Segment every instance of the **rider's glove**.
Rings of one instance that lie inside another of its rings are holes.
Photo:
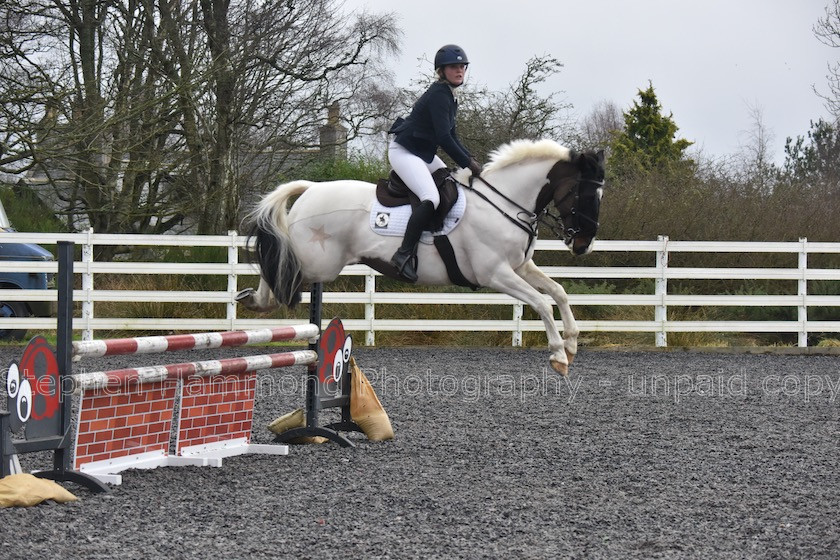
[[[482,166],[475,158],[471,158],[468,167],[471,171],[473,175],[478,176],[482,170]]]

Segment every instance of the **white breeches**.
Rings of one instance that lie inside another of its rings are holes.
[[[391,167],[422,202],[427,200],[432,202],[436,209],[440,202],[440,196],[431,174],[436,170],[446,167],[443,161],[436,155],[430,163],[424,162],[421,158],[413,154],[401,145],[392,140],[389,145],[388,155]]]

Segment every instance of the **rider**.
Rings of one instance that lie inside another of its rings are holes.
[[[470,154],[457,137],[455,129],[457,104],[453,90],[463,84],[468,62],[466,53],[457,45],[449,44],[440,48],[435,55],[434,63],[437,79],[417,101],[407,119],[397,119],[389,132],[395,134],[389,145],[388,155],[391,167],[422,203],[415,207],[408,222],[402,245],[391,258],[391,264],[396,267],[401,277],[410,282],[417,282],[416,249],[423,231],[429,224],[440,201],[440,195],[431,173],[446,166],[436,153],[439,146],[460,166],[469,168],[475,176],[481,172],[481,166]]]

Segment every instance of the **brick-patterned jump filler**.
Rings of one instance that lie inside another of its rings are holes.
[[[76,374],[72,376],[75,391],[81,394],[75,453],[74,468],[110,484],[121,484],[121,471],[131,468],[150,468],[181,465],[220,466],[222,458],[247,453],[288,454],[286,445],[258,445],[250,443],[256,384],[256,370],[317,363],[317,353],[311,349],[273,354]],[[316,324],[262,330],[73,342],[74,359],[93,356],[163,352],[177,350],[256,344],[279,340],[308,340],[318,336],[319,329]],[[180,402],[174,456],[169,454],[172,426]]]
[[[0,477],[21,472],[19,453],[52,452],[54,468],[35,472],[40,478],[78,483],[95,492],[108,492],[107,483],[120,484],[122,470],[184,464],[221,466],[221,458],[246,453],[288,454],[286,444],[258,445],[250,444],[257,370],[306,364],[307,368],[307,430],[334,438],[342,436],[330,428],[317,426],[317,408],[341,399],[342,417],[349,417],[349,389],[340,399],[322,400],[314,393],[319,375],[319,355],[323,355],[323,367],[333,367],[334,347],[321,347],[328,341],[346,345],[340,320],[334,319],[321,336],[321,284],[312,284],[309,324],[258,330],[73,342],[73,291],[74,243],[58,241],[56,348],[52,348],[43,336],[35,336],[26,347],[21,358],[10,363],[5,388],[6,411],[0,411]],[[85,357],[152,353],[191,349],[205,349],[272,342],[284,340],[307,340],[309,350],[88,373],[73,375],[73,362]],[[74,408],[73,392],[81,394],[75,437],[71,425]],[[174,456],[169,453],[173,431],[176,435]]]

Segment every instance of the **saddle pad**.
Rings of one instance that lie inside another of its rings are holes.
[[[370,228],[379,235],[403,237],[411,214],[411,206],[407,204],[402,206],[394,207],[386,207],[374,199],[370,215]],[[466,198],[462,187],[458,185],[458,197],[452,209],[445,218],[442,229],[432,233],[424,231],[420,241],[427,244],[433,244],[433,236],[447,235],[457,226],[463,216],[466,206]]]

